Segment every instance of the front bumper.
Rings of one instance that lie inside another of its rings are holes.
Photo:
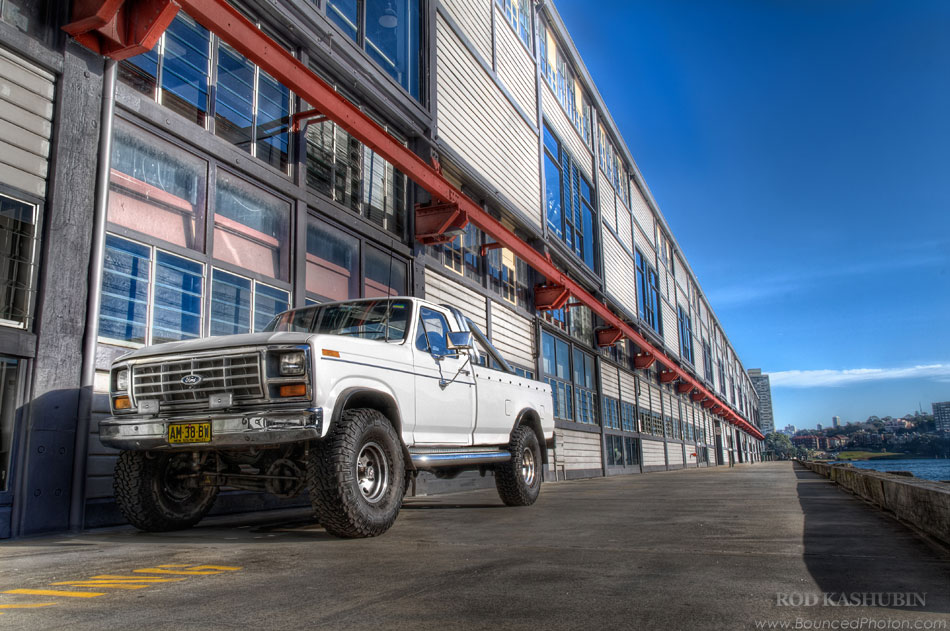
[[[100,442],[105,446],[123,450],[180,450],[191,451],[205,449],[271,446],[321,438],[323,430],[323,410],[319,408],[308,408],[303,410],[265,411],[251,411],[240,414],[231,413],[212,416],[208,414],[185,415],[163,418],[148,418],[110,417],[99,422]],[[168,444],[168,425],[176,423],[210,422],[212,426],[210,441],[200,443]]]

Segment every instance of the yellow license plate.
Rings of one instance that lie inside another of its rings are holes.
[[[168,443],[173,444],[204,443],[211,441],[211,422],[198,422],[196,423],[184,423],[170,424],[168,427]]]

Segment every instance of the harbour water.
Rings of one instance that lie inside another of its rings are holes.
[[[917,478],[933,480],[950,480],[950,459],[897,459],[893,460],[884,460],[850,461],[854,466],[879,471],[909,471]]]

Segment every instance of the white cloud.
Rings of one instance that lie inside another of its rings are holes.
[[[915,378],[925,378],[943,381],[950,380],[950,364],[930,364],[899,368],[864,368],[840,370],[794,370],[769,373],[770,383],[773,387],[799,388],[832,387],[875,381]]]

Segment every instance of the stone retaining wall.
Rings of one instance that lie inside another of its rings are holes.
[[[807,468],[827,478],[856,495],[870,502],[946,544],[950,546],[950,484],[902,476],[857,468],[849,464],[831,464],[811,462],[800,462]]]

